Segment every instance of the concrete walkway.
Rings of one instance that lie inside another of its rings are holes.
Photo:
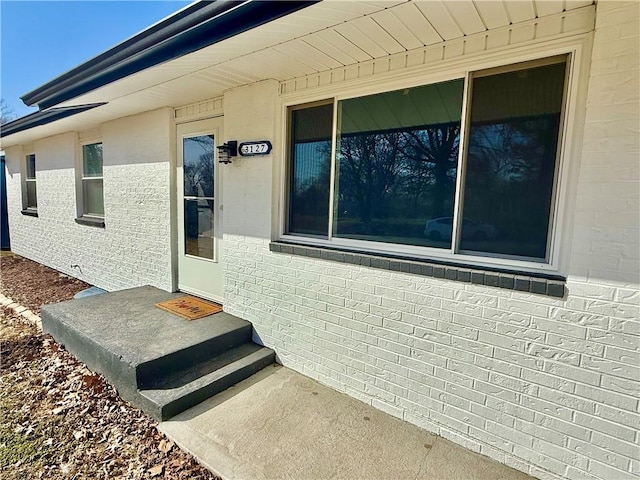
[[[318,383],[311,379],[281,366],[269,367],[224,392],[161,424],[159,428],[179,445],[196,456],[200,462],[225,479],[387,479],[532,480],[529,476],[470,451]]]

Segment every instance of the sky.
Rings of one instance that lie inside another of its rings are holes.
[[[18,118],[38,110],[25,106],[20,97],[65,72],[117,44],[192,2],[188,1],[127,1],[54,1],[0,0],[0,95]]]

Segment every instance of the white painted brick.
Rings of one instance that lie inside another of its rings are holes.
[[[538,330],[575,338],[585,339],[587,330],[585,327],[539,318],[533,317],[532,320],[531,327]]]
[[[491,308],[487,308],[483,308],[483,312],[482,316],[487,319],[494,320],[506,323],[510,325],[525,327],[530,325],[531,315],[520,314]]]
[[[575,367],[568,365],[550,361],[545,363],[544,371],[565,379],[569,379],[596,386],[600,384],[601,374],[579,367]]]
[[[563,476],[568,467],[566,463],[555,459],[544,453],[516,444],[513,450],[514,454],[521,458],[526,460],[545,469],[550,470],[555,473]]]
[[[533,438],[538,438],[555,445],[567,447],[568,437],[564,434],[535,424],[519,418],[515,420],[515,429],[527,434]]]
[[[606,346],[604,357],[611,360],[618,362],[623,363],[634,366],[640,365],[640,352],[636,352],[611,346]]]
[[[571,444],[571,440],[569,440],[570,444],[568,449],[563,448],[538,438],[533,438],[533,448],[537,451],[550,457],[558,460],[569,466],[584,470],[588,470],[589,457],[585,456],[585,452],[577,449],[576,446]]]
[[[588,329],[587,334],[587,339],[592,340],[599,343],[621,347],[636,351],[640,351],[640,343],[635,336],[617,332],[610,332],[593,329]]]
[[[528,343],[526,349],[526,353],[535,357],[539,357],[576,366],[580,364],[580,354],[544,345],[533,343]]]
[[[587,441],[590,439],[592,432],[590,429],[583,427],[572,422],[568,422],[555,417],[540,413],[535,413],[534,423],[551,430],[560,432],[572,437]]]
[[[522,329],[518,327],[511,327],[507,326],[503,328],[499,324],[498,329],[498,333],[504,333],[504,335],[497,334],[492,332],[480,331],[479,334],[479,340],[484,343],[489,345],[493,345],[520,352],[524,352],[526,347],[526,342],[520,338],[514,338],[518,332],[528,332],[528,329]]]
[[[474,354],[467,351],[459,350],[456,345],[456,339],[455,336],[452,340],[452,346],[437,344],[434,345],[433,350],[434,354],[438,355],[445,358],[455,358],[463,362],[468,363],[473,363],[475,356]]]
[[[623,471],[615,468],[607,464],[601,463],[595,460],[592,460],[589,465],[590,469],[590,473],[594,474],[599,478],[604,479],[627,480],[637,480],[637,475],[627,471]]]
[[[472,437],[485,444],[487,444],[495,448],[504,452],[512,452],[514,449],[514,442],[507,440],[488,432],[486,429],[478,429],[474,427],[469,427],[469,435]]]
[[[611,391],[633,396],[638,396],[639,386],[637,381],[632,381],[625,379],[617,377],[606,375],[602,375],[602,378],[600,386]]]
[[[579,412],[576,412],[574,418],[574,422],[578,425],[615,437],[615,438],[629,442],[634,442],[636,431],[631,428],[624,427],[619,424],[590,415]]]
[[[591,356],[597,356],[601,357],[604,356],[605,346],[592,342],[587,342],[554,334],[547,334],[546,339],[547,344],[558,348],[567,351],[587,354]]]
[[[596,414],[596,403],[572,394],[545,387],[540,387],[539,392],[539,396],[540,398],[562,406],[570,408],[571,410],[584,412],[590,414]]]
[[[605,405],[598,404],[596,407],[596,414],[600,417],[611,421],[617,423],[634,428],[638,431],[640,431],[640,413],[633,413]]]
[[[503,413],[512,417],[531,422],[535,419],[535,413],[534,411],[516,404],[492,397],[487,397],[486,404],[487,407]],[[504,423],[503,421],[498,423]]]
[[[620,394],[612,394],[610,390],[603,389],[577,383],[575,391],[576,395],[602,403],[610,405],[617,408],[631,411],[635,411],[640,401],[632,396],[627,396]]]
[[[572,149],[571,164],[577,175],[569,175],[568,204],[576,203],[564,213],[570,245],[561,261],[567,280],[568,298],[559,299],[475,285],[269,252],[268,241],[276,236],[268,223],[278,215],[273,196],[281,192],[262,188],[250,195],[237,177],[226,189],[230,201],[243,211],[260,211],[265,221],[254,228],[248,223],[226,243],[230,253],[226,276],[233,289],[225,299],[225,308],[250,320],[265,344],[275,347],[282,362],[406,420],[505,461],[540,478],[613,478],[612,473],[626,474],[583,450],[564,447],[570,445],[592,445],[618,458],[629,457],[629,448],[637,441],[638,383],[634,370],[640,352],[638,266],[640,238],[637,179],[638,46],[630,26],[639,23],[638,7],[614,2],[598,2],[592,68],[586,103],[575,107],[586,112],[586,138],[568,139],[583,149]],[[240,114],[248,104],[237,94],[237,109],[225,111],[225,122],[246,123],[259,138],[280,138],[277,124],[259,127]],[[279,177],[272,173],[283,167],[275,157],[262,163],[260,174],[275,186]],[[581,8],[567,23],[586,26],[590,18]],[[487,42],[509,41],[509,37],[491,31]],[[562,24],[557,17],[545,17],[547,31]],[[434,60],[443,56],[441,44],[429,48]],[[301,301],[277,295],[294,289]],[[280,297],[289,305],[274,317]],[[300,327],[309,321],[314,333]],[[275,205],[266,213],[265,205]]]
[[[640,383],[640,367],[636,365],[631,365],[614,362],[612,360],[592,357],[587,356],[583,356],[581,364],[584,368],[597,372],[605,373],[611,375],[633,380]]]
[[[475,379],[473,383],[475,389],[486,394],[488,398],[493,397],[497,399],[501,399],[515,404],[519,403],[520,394],[511,390],[505,388],[500,385],[496,385]]]
[[[497,333],[504,335],[507,335],[514,338],[514,340],[518,342],[518,346],[512,349],[519,351],[524,351],[526,343],[522,339],[530,340],[538,342],[545,342],[546,332],[527,327],[522,327],[517,325],[497,324]]]
[[[476,414],[486,419],[494,422],[499,423],[508,427],[513,427],[515,424],[515,417],[508,415],[501,411],[482,405],[475,403],[471,403],[471,411]]]

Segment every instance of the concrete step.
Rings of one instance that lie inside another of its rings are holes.
[[[179,375],[195,366],[205,365],[210,360],[251,341],[252,327],[249,322],[238,322],[237,325],[228,326],[225,330],[218,331],[216,335],[194,344],[139,364],[136,367],[136,381],[139,389],[149,389],[168,378]]]
[[[165,418],[196,404],[236,383],[274,361],[274,352],[251,343],[252,325],[248,322],[223,311],[191,322],[154,306],[159,302],[180,297],[182,293],[168,293],[153,287],[145,286],[136,288],[86,297],[43,307],[41,312],[44,331],[49,333],[92,371],[102,373],[109,382],[116,387],[121,397],[157,418]]]
[[[247,342],[214,357],[197,362],[169,374],[158,377],[139,390],[140,396],[145,400],[146,406],[145,410],[155,418],[165,420],[195,405],[245,379],[275,361],[275,354],[273,350],[253,343]]]

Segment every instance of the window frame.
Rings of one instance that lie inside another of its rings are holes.
[[[576,187],[577,166],[570,159],[579,157],[585,113],[577,107],[586,97],[588,61],[593,34],[584,34],[577,38],[563,39],[518,49],[517,54],[507,51],[475,57],[467,60],[449,61],[430,68],[423,66],[398,74],[383,74],[364,80],[356,80],[283,95],[281,99],[283,136],[282,168],[280,173],[279,224],[276,240],[304,245],[333,248],[356,252],[389,255],[410,259],[431,260],[482,268],[504,269],[508,271],[547,274],[562,274],[568,267],[567,251],[569,247],[573,202],[572,197]],[[327,240],[287,233],[286,219],[288,214],[287,194],[290,156],[289,131],[289,108],[316,102],[333,101],[334,109],[331,168],[331,197],[333,207],[336,152],[337,107],[340,100],[359,97],[464,78],[463,105],[460,144],[456,185],[452,245],[450,249],[332,238],[333,208],[329,210],[330,220]],[[566,55],[565,89],[558,140],[549,223],[547,257],[546,261],[533,261],[481,252],[467,253],[459,251],[460,205],[464,189],[464,162],[468,147],[469,114],[472,76],[489,75],[499,71],[511,71],[531,67],[550,63],[551,58]]]
[[[77,223],[89,224],[91,225],[98,220],[98,226],[104,226],[104,221],[105,211],[101,215],[93,213],[87,213],[84,191],[85,181],[92,181],[101,180],[103,187],[103,209],[104,211],[104,145],[101,139],[97,138],[83,139],[79,144],[78,150],[79,150],[77,169],[77,186],[76,191],[78,200],[77,204],[77,220],[81,220]],[[98,144],[103,145],[102,162],[102,176],[97,176],[85,177],[85,168],[84,147],[90,145],[95,145]]]
[[[38,210],[37,201],[37,157],[34,149],[29,149],[24,153],[23,162],[22,160],[24,171],[23,182],[23,213],[28,214],[37,214]],[[28,188],[29,183],[35,185],[36,202],[36,206],[30,206]],[[29,177],[29,162],[32,155],[34,158],[34,166],[33,177]]]

